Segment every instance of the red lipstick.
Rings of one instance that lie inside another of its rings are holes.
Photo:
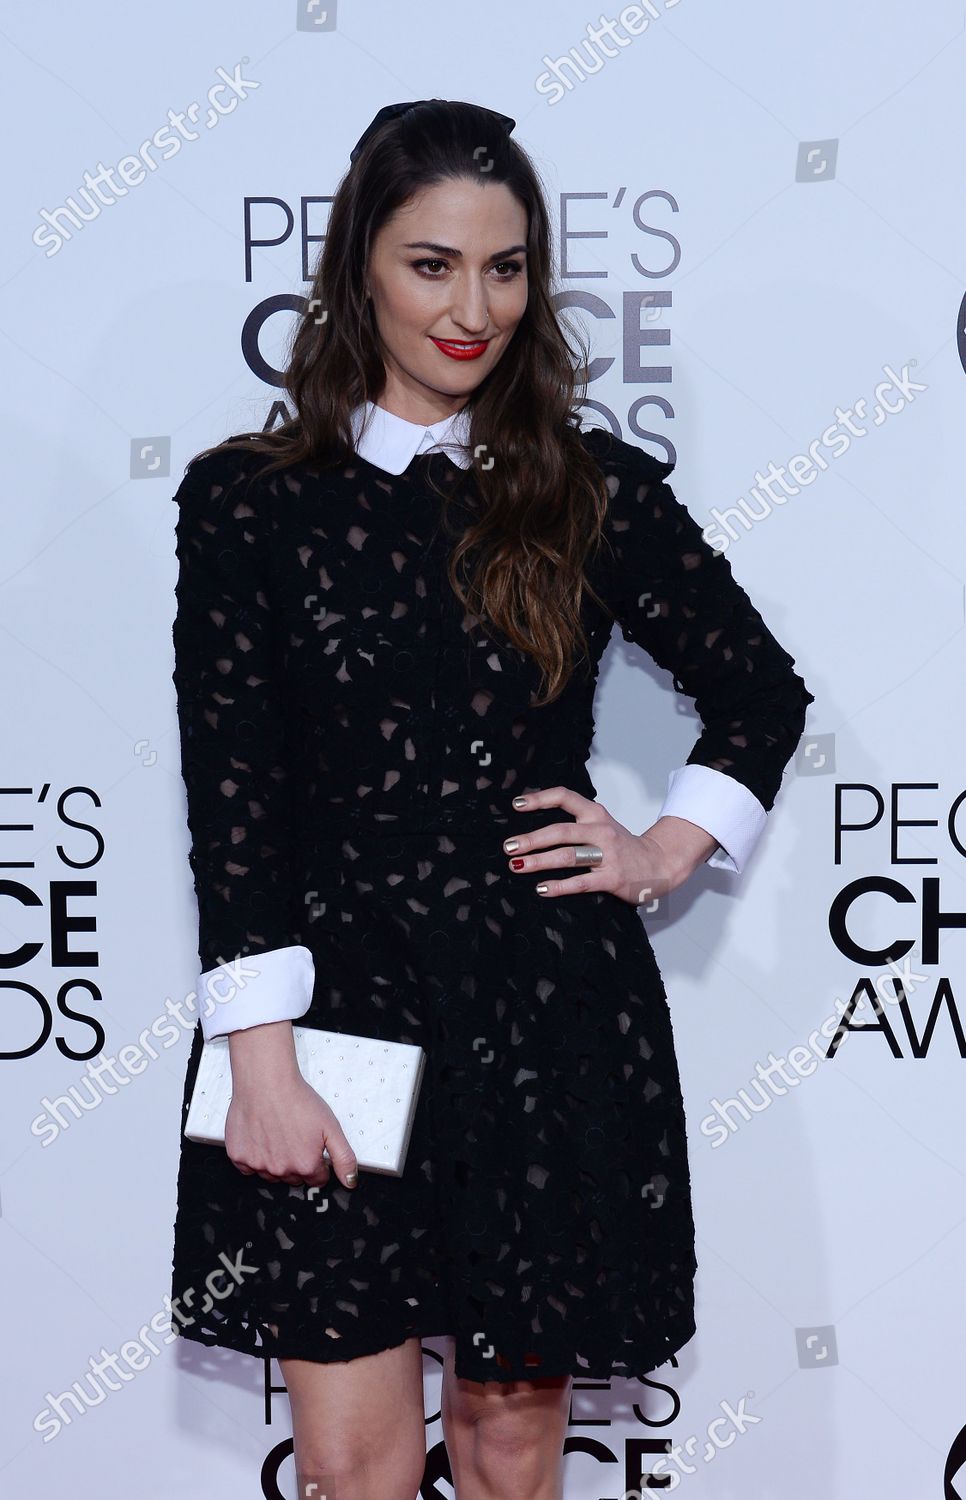
[[[488,348],[489,340],[483,341],[447,341],[432,337],[432,341],[441,352],[451,358],[459,360],[467,360],[479,358]]]

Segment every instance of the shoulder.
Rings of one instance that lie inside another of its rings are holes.
[[[595,428],[579,433],[580,440],[601,468],[605,481],[608,498],[604,529],[612,545],[620,550],[623,542],[628,549],[693,546],[701,530],[667,481],[676,466],[674,462],[661,460],[636,445],[615,437],[608,429]]]
[[[660,460],[636,445],[616,437],[609,429],[593,427],[577,431],[577,435],[585,450],[592,456],[608,479],[615,479],[620,483],[627,479],[639,483],[660,483],[668,477],[675,467],[675,463]],[[608,487],[613,494],[615,487],[612,483]]]
[[[178,508],[175,529],[175,551],[185,569],[216,573],[228,567],[236,577],[239,570],[252,570],[252,576],[262,577],[270,550],[275,497],[271,475],[262,481],[260,471],[274,456],[249,441],[247,434],[238,434],[195,456],[186,466],[181,482],[172,497]]]
[[[223,508],[225,500],[246,480],[256,476],[263,463],[268,461],[268,456],[257,449],[246,434],[235,434],[209,449],[203,450],[188,462],[177,490],[172,498],[181,506],[191,502],[211,505],[216,509]]]
[[[244,547],[252,553],[268,543],[277,494],[272,481],[279,470],[261,480],[260,472],[275,456],[251,442],[249,434],[237,434],[198,454],[187,463],[182,479],[172,498],[178,507],[176,527],[179,548],[189,543],[201,552],[215,547]]]
[[[580,434],[581,439],[600,464],[605,476],[608,501],[603,533],[620,571],[635,578],[643,565],[681,578],[699,574],[719,582],[731,573],[723,554],[714,552],[700,523],[667,481],[676,464],[658,459],[637,446],[614,437],[607,429],[592,429]]]

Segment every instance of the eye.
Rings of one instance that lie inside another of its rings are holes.
[[[434,257],[422,259],[412,263],[414,269],[428,279],[442,279],[441,275],[427,268],[434,267],[444,267],[448,264],[444,259]],[[500,281],[509,281],[521,274],[524,268],[521,260],[509,260],[495,263],[492,269],[496,271],[504,267],[508,274],[499,275],[496,279]]]

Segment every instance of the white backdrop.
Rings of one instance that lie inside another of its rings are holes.
[[[679,462],[671,484],[703,525],[733,507],[731,565],[818,699],[761,843],[743,876],[705,868],[648,925],[670,996],[688,1115],[699,1244],[697,1337],[648,1381],[575,1382],[566,1464],[566,1500],[616,1498],[648,1469],[694,1500],[955,1497],[965,1494],[963,1036],[956,1001],[966,935],[953,917],[931,952],[929,910],[964,912],[963,624],[963,17],[961,5],[717,3],[685,0],[597,12],[574,1],[458,7],[437,0],[172,4],[153,14],[104,0],[91,7],[18,7],[3,22],[6,229],[0,244],[7,503],[0,591],[5,748],[3,799],[0,1217],[5,1342],[0,1491],[45,1497],[292,1496],[289,1405],[275,1364],[165,1339],[181,1088],[190,1037],[165,1008],[190,992],[198,963],[172,683],[174,491],[189,455],[233,431],[265,423],[277,392],[245,361],[242,328],[268,298],[300,298],[349,149],[379,106],[400,99],[464,96],[512,115],[548,184],[566,277],[605,368],[590,393],[622,435]],[[593,777],[603,803],[635,831],[648,826],[700,726],[665,674],[615,633],[602,675]],[[427,1495],[449,1497],[438,1416],[441,1341],[425,1343]],[[277,363],[290,314],[279,311],[260,332],[261,355]],[[752,491],[771,467],[789,466],[770,503]],[[117,186],[85,204],[85,172]]]

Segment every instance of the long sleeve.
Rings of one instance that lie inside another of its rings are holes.
[[[719,847],[705,860],[710,865],[736,875],[743,870],[763,831],[767,816],[765,808],[755,795],[731,776],[701,764],[691,763],[674,769],[669,773],[665,797],[657,817],[671,815],[687,819],[716,838]]]
[[[725,868],[741,869],[775,802],[784,770],[803,733],[807,706],[815,699],[794,667],[794,659],[778,642],[733,574],[725,554],[716,554],[666,480],[673,468],[632,445],[614,439],[604,454],[611,501],[606,532],[614,553],[607,567],[611,605],[625,639],[643,647],[657,663],[671,673],[675,690],[693,699],[703,727],[682,768],[671,775],[663,812],[689,818],[708,830],[725,848],[709,861]],[[736,792],[727,804],[715,798],[721,786],[709,772],[731,778]]]
[[[173,628],[174,681],[191,845],[189,855],[198,905],[199,1005],[204,1039],[268,1020],[297,1018],[311,1003],[314,980],[313,954],[300,942],[301,907],[296,893],[294,821],[290,798],[291,780],[267,586],[268,528],[258,501],[242,495],[252,456],[230,449],[193,462],[177,491],[176,551],[179,563]]]

